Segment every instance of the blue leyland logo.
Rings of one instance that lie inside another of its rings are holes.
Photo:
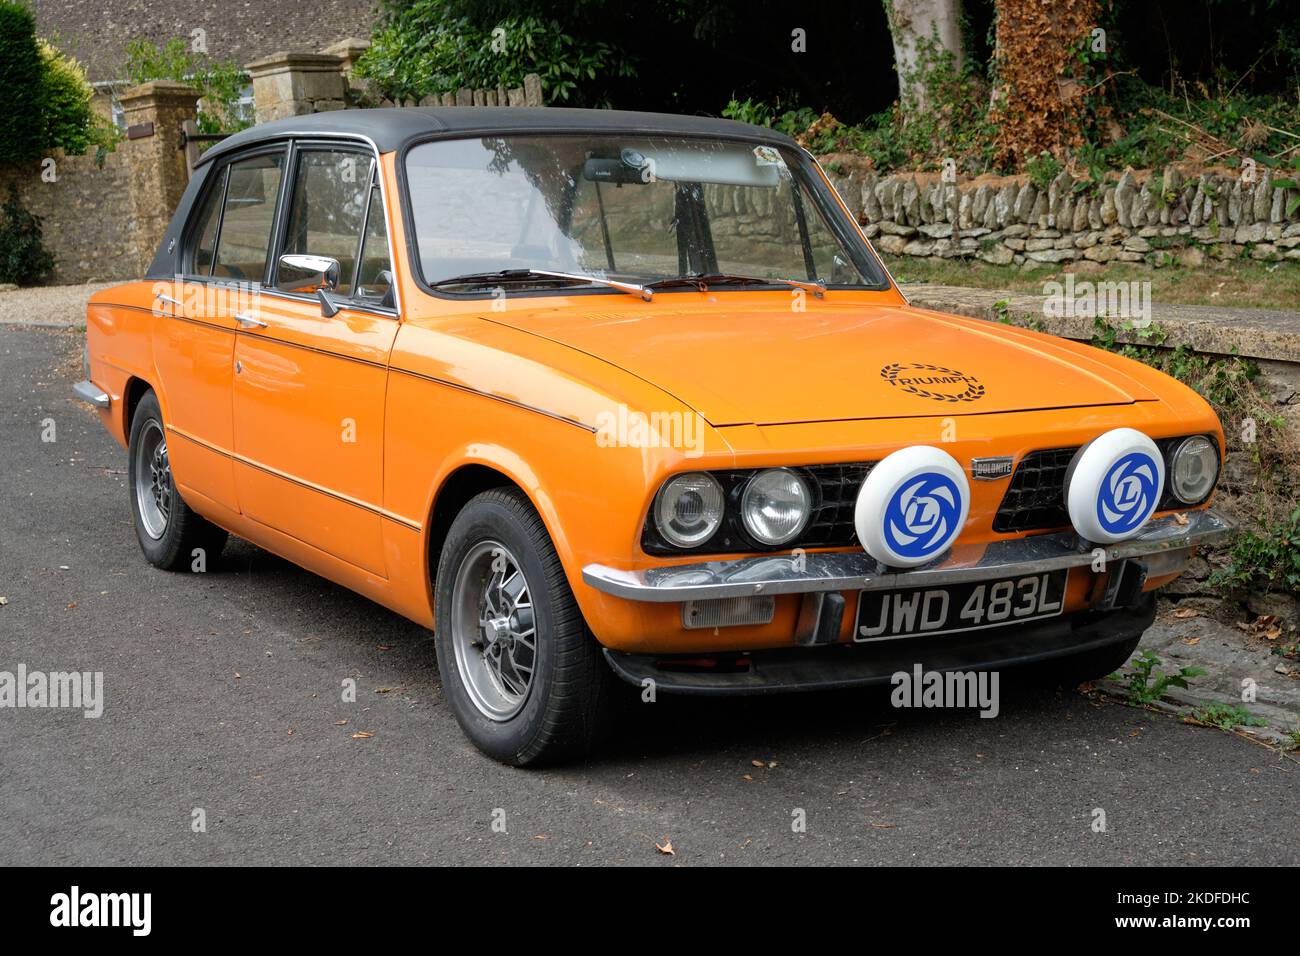
[[[1124,456],[1114,463],[1103,478],[1098,494],[1096,508],[1097,518],[1103,528],[1112,535],[1123,535],[1134,531],[1144,523],[1157,506],[1160,487],[1159,467],[1150,456],[1142,452],[1135,452]]]
[[[946,475],[931,472],[923,473],[900,487],[887,504],[884,517],[884,534],[887,545],[899,554],[909,558],[923,558],[933,556],[944,549],[958,529],[962,510],[961,493],[954,481]]]

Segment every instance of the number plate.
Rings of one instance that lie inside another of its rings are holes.
[[[853,640],[860,642],[924,635],[934,635],[997,627],[1057,616],[1062,613],[1068,571],[1062,570],[1010,579],[968,583],[923,589],[860,592]]]

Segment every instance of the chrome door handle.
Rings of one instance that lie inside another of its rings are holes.
[[[162,302],[168,304],[179,307],[183,305],[181,302],[171,296],[159,293],[160,294],[156,294],[156,301]]]
[[[260,328],[267,328],[267,323],[253,316],[244,314],[237,314],[235,317],[238,323],[245,329]]]

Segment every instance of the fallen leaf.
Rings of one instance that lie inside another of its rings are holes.
[[[8,605],[9,599],[6,597],[0,596],[0,606]]]
[[[1281,628],[1275,625],[1264,632],[1265,639],[1274,640],[1281,636]]]
[[[238,672],[235,672],[234,676],[236,680],[237,679],[241,679],[242,675]]]
[[[778,765],[777,761],[772,760],[767,765],[768,769],[775,769]]]
[[[755,778],[750,774],[744,774],[741,778],[747,781],[751,781]]]
[[[1181,643],[1187,646],[1194,646],[1198,644],[1200,640],[1200,637],[1194,637],[1182,639]]]
[[[1175,513],[1174,518],[1177,524],[1183,526],[1187,525],[1189,520],[1185,513]]]
[[[367,739],[372,738],[375,734],[368,732],[363,732],[359,731],[351,735],[351,739]]]
[[[1201,612],[1194,608],[1178,608],[1174,613],[1175,618],[1186,619],[1200,616]]]
[[[374,691],[379,694],[387,694],[392,692],[394,688],[378,688]]]
[[[70,609],[74,609],[78,606],[77,605],[75,601],[67,604],[67,608]]]
[[[345,719],[341,720],[335,722],[335,726],[344,726],[349,722]]]
[[[658,843],[654,844],[656,850],[660,853],[666,855],[675,856],[675,852],[672,845],[671,841],[665,838],[665,842],[662,846]]]
[[[384,652],[388,651],[392,649],[392,645],[386,645],[380,644],[382,645],[377,645],[377,651]]]
[[[887,823],[870,823],[871,828],[882,829],[890,829],[895,827],[895,825]]]
[[[765,762],[761,760],[755,759],[751,761],[751,765],[758,768],[764,768],[767,766]]]

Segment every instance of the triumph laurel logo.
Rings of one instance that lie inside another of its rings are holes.
[[[975,401],[985,396],[985,387],[976,377],[953,369],[925,363],[891,363],[881,369],[880,374],[889,384],[900,387],[909,393],[939,401],[952,403]]]
[[[954,481],[946,475],[930,472],[919,475],[902,485],[888,502],[884,517],[884,535],[887,543],[895,552],[908,558],[928,557],[942,550],[955,532],[961,513],[960,491]]]
[[[1136,530],[1154,509],[1159,491],[1157,465],[1146,453],[1134,452],[1121,458],[1111,466],[1101,484],[1097,501],[1097,517],[1102,527],[1110,534],[1124,534]]]

